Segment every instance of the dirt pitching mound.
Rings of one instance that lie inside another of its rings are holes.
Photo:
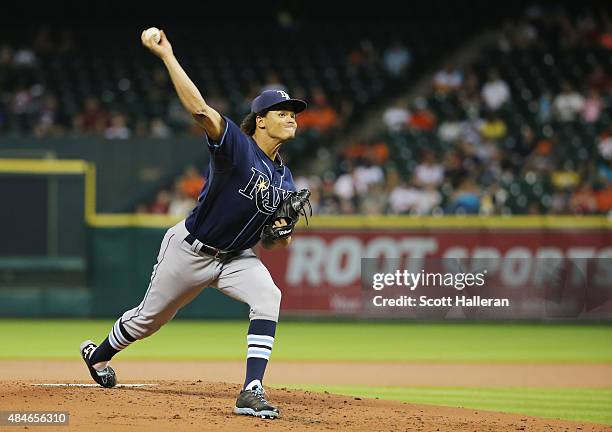
[[[117,387],[112,389],[90,386],[41,386],[39,382],[0,381],[0,411],[69,411],[70,427],[44,427],[44,430],[73,431],[109,431],[122,430],[155,432],[160,431],[246,431],[250,430],[297,431],[476,431],[612,431],[612,427],[588,423],[543,419],[520,415],[413,404],[286,389],[269,389],[269,399],[281,408],[281,419],[267,420],[235,415],[231,413],[240,386],[232,383],[214,383],[199,380],[195,381],[150,381],[141,383],[151,385],[135,387]]]

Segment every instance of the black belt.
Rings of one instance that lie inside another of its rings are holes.
[[[202,247],[199,249],[200,254],[204,254],[209,256],[223,260],[239,255],[241,251],[224,251],[207,245],[202,243]],[[186,242],[191,245],[198,239],[190,233],[184,238]]]

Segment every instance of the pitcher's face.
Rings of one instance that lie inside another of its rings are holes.
[[[258,126],[263,127],[270,138],[274,138],[283,141],[289,140],[295,137],[297,127],[296,116],[295,112],[282,109],[284,110],[278,110],[270,111],[263,117],[258,117]]]

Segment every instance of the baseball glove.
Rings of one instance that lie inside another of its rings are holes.
[[[291,236],[296,225],[299,220],[300,215],[303,215],[308,223],[308,216],[306,210],[307,205],[311,217],[312,215],[312,208],[309,201],[310,193],[309,189],[303,189],[298,192],[287,197],[280,205],[276,211],[272,216],[269,223],[264,226],[261,233],[261,240],[267,243],[282,239]],[[284,219],[288,225],[280,226],[275,226],[275,222],[279,221],[280,219]]]

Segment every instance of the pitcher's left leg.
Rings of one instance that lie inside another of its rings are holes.
[[[250,305],[250,323],[247,336],[247,353],[246,376],[243,389],[238,398],[234,412],[238,414],[244,414],[272,418],[279,416],[279,410],[265,399],[263,387],[263,379],[266,367],[272,351],[281,302],[281,292],[273,281],[269,272],[263,264],[254,254],[245,252],[245,254],[225,265],[218,280],[217,288],[223,293]]]

